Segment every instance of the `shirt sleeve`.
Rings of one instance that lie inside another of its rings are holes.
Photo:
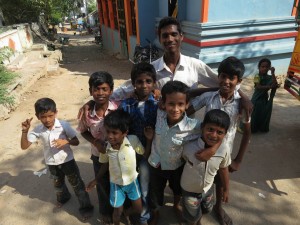
[[[86,121],[85,123],[83,119],[81,119],[81,121],[80,119],[77,127],[76,130],[81,133],[82,133],[88,130],[89,126],[88,128]]]
[[[143,155],[145,151],[145,150],[142,144],[138,138],[137,136],[133,135],[128,135],[127,137],[131,145],[136,152],[138,154]]]
[[[68,138],[71,139],[75,137],[76,137],[77,134],[75,130],[71,127],[69,123],[65,121],[60,121],[64,129],[64,131],[65,131]]]
[[[40,136],[40,132],[37,131],[39,130],[38,127],[35,127],[34,129],[27,134],[27,140],[32,143],[33,143],[37,142]]]
[[[99,155],[99,162],[101,163],[105,163],[109,162],[108,154],[106,152],[105,154],[101,153]]]
[[[195,111],[197,111],[204,107],[205,106],[206,106],[208,100],[211,94],[211,92],[207,92],[205,93],[201,94],[203,95],[198,96],[191,100],[191,104],[193,107]]]
[[[114,90],[111,96],[110,95],[110,100],[115,101],[121,101],[125,99],[130,97],[133,93],[134,92],[134,88],[131,82],[131,79],[128,80],[124,82],[124,83]]]
[[[226,168],[227,167],[231,164],[231,160],[230,151],[228,151],[230,150],[226,151],[225,156],[222,161],[220,165],[220,168]]]
[[[196,60],[199,62],[195,62],[196,70],[198,74],[198,83],[205,86],[210,87],[218,87],[219,85],[218,79],[218,75],[216,71],[212,70],[210,67],[200,60]]]

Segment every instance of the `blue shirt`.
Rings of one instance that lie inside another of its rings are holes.
[[[137,136],[145,148],[146,144],[146,139],[144,133],[144,128],[148,126],[150,126],[154,129],[156,121],[157,109],[158,108],[157,101],[155,100],[153,95],[150,95],[148,99],[144,103],[143,113],[140,108],[138,104],[142,102],[134,98],[130,98],[123,100],[119,106],[122,109],[130,114],[131,121],[131,125],[129,129],[129,134],[132,134]]]

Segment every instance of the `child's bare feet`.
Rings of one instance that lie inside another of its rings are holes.
[[[156,210],[152,212],[152,215],[150,221],[149,220],[148,225],[157,225],[158,224],[159,216],[159,212],[160,211]]]
[[[87,221],[91,216],[92,218],[93,212],[94,207],[91,205],[90,206],[82,209],[79,209],[80,213],[82,217],[83,222],[84,221]]]
[[[222,207],[214,207],[213,210],[216,215],[218,221],[220,225],[233,225],[232,219],[229,216],[224,210]]]
[[[175,214],[178,220],[178,221],[180,224],[184,221],[182,215],[182,207],[179,205],[174,205],[173,208]]]

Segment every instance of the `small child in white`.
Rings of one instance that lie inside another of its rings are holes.
[[[22,123],[22,127],[21,148],[24,150],[28,148],[32,143],[36,142],[40,139],[42,140],[44,147],[44,154],[45,162],[49,169],[51,176],[54,180],[54,186],[56,190],[57,202],[57,206],[60,207],[69,200],[71,196],[65,183],[65,176],[67,177],[78,199],[80,206],[79,210],[84,220],[91,216],[94,207],[91,205],[88,193],[85,190],[85,185],[82,179],[77,165],[74,158],[70,145],[76,146],[79,145],[79,141],[76,136],[76,132],[67,122],[56,119],[57,111],[55,102],[49,98],[41,98],[35,104],[35,112],[37,117],[42,123],[34,128],[33,130],[28,133],[32,119],[28,119]]]
[[[213,207],[213,186],[214,178],[218,170],[220,175],[223,186],[223,194],[222,198],[223,202],[228,202],[229,186],[229,174],[228,167],[231,161],[230,154],[228,147],[225,143],[220,144],[225,136],[230,125],[230,119],[227,113],[217,108],[206,113],[205,117],[201,125],[201,136],[198,140],[192,141],[184,145],[183,153],[182,156],[186,161],[181,178],[183,212],[183,217],[187,220],[189,225],[201,225],[201,218],[203,213],[206,213],[211,211]],[[207,162],[198,160],[194,155],[201,149],[216,146],[220,146],[216,152]]]

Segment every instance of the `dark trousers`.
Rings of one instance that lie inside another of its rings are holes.
[[[178,168],[174,170],[161,170],[161,167],[155,168],[151,166],[150,167],[150,205],[151,209],[155,210],[162,206],[164,202],[164,190],[168,181],[169,185],[169,186],[172,191],[173,191],[174,196],[181,196],[181,191],[180,180],[184,165],[183,165]]]
[[[107,171],[104,176],[97,180],[97,184],[96,186],[99,204],[99,210],[100,214],[104,215],[108,216],[107,215],[111,216],[113,211],[113,209],[109,201],[110,186],[109,177],[109,171]],[[96,177],[102,165],[103,164],[99,162],[99,157],[92,155],[91,158],[93,165],[95,176]]]
[[[65,203],[70,199],[71,195],[65,183],[65,176],[66,176],[74,191],[78,199],[80,206],[79,210],[83,213],[89,211],[93,209],[93,207],[90,202],[90,199],[88,194],[85,190],[85,185],[80,175],[80,173],[77,165],[74,159],[72,160],[67,162],[60,165],[48,165],[48,166],[51,176],[54,180],[54,186],[56,190],[56,194],[57,200],[60,203]]]

